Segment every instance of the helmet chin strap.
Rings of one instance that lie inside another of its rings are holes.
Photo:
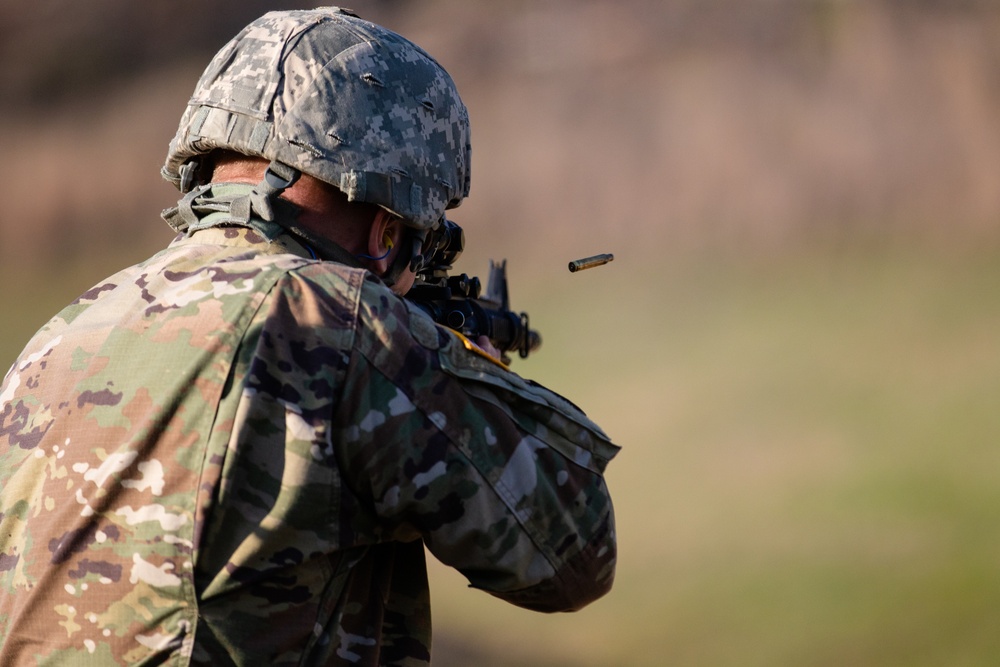
[[[265,220],[278,223],[290,233],[308,244],[320,257],[360,268],[359,260],[337,243],[304,229],[293,222],[274,215],[274,201],[297,181],[301,175],[300,171],[274,159],[266,169],[263,179],[256,187],[251,199],[252,209]],[[415,273],[423,263],[421,250],[427,232],[404,225],[404,233],[400,249],[389,268],[379,277],[388,287],[392,287],[409,266]]]
[[[300,171],[273,159],[265,171],[264,177],[256,187],[254,193],[251,197],[251,204],[254,211],[264,219],[270,222],[275,221],[275,217],[273,209],[273,203],[282,193],[293,185],[301,175]]]
[[[351,253],[334,241],[305,229],[296,223],[296,215],[274,215],[274,207],[278,204],[287,204],[287,208],[298,212],[298,207],[284,200],[279,200],[280,195],[297,181],[301,175],[300,171],[274,159],[266,169],[263,179],[255,188],[251,198],[252,209],[264,219],[277,224],[289,234],[312,250],[319,258],[344,264],[356,268],[363,267]]]

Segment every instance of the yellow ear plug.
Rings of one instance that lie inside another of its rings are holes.
[[[383,233],[383,241],[387,249],[387,250],[391,250],[395,246],[391,238],[388,233]]]

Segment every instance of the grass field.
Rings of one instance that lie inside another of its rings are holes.
[[[576,615],[544,618],[512,608],[464,587],[462,579],[440,567],[434,568],[438,637],[457,637],[488,652],[471,663],[463,653],[439,664],[798,666],[807,665],[1000,665],[1000,523],[995,519],[1000,505],[1000,256],[987,252],[956,255],[927,250],[886,248],[816,253],[737,263],[705,261],[656,270],[642,269],[622,255],[611,265],[571,278],[556,274],[536,281],[552,291],[522,296],[546,338],[541,353],[521,365],[523,372],[573,396],[624,448],[608,471],[617,509],[621,551],[618,581],[610,596]]]
[[[563,264],[511,282],[514,306],[528,310],[546,341],[540,353],[515,368],[573,398],[624,448],[608,470],[617,510],[620,547],[618,582],[609,596],[575,615],[538,616],[465,588],[463,578],[434,563],[432,570],[438,667],[465,665],[887,666],[908,665],[986,666],[1000,663],[1000,485],[1000,252],[982,250],[961,252],[895,247],[800,253],[746,261],[688,260],[655,264],[619,253],[612,265],[571,276]],[[109,271],[69,267],[70,288],[56,276],[0,304],[17,318],[4,320],[0,358],[5,367],[48,313]],[[5,275],[5,284],[35,285],[23,277]]]

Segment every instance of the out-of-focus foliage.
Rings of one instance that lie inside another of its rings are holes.
[[[415,39],[452,71],[473,113],[473,195],[456,214],[480,242],[500,249],[524,248],[524,235],[551,233],[563,242],[583,230],[592,246],[635,234],[658,252],[720,246],[744,252],[806,242],[841,243],[859,237],[917,235],[968,244],[995,243],[1000,233],[1000,3],[858,0],[564,0],[470,3],[457,0],[365,1],[354,9]],[[157,175],[163,152],[201,68],[226,39],[265,8],[289,3],[131,3],[120,0],[96,0],[92,3],[8,3],[0,12],[0,142],[5,147],[0,176],[6,196],[0,215],[0,259],[38,262],[104,243],[107,235],[163,234],[153,212],[175,198]]]
[[[251,19],[267,11],[299,7],[303,4],[284,0],[241,0],[239,4],[191,0],[139,3],[120,0],[91,0],[81,3],[58,0],[37,0],[30,2],[4,0],[0,5],[0,61],[6,65],[0,69],[0,87],[5,93],[0,99],[0,109],[7,111],[50,107],[54,104],[75,104],[98,95],[130,79],[146,77],[150,70],[189,60],[203,63]],[[379,9],[396,4],[384,1],[376,4]]]

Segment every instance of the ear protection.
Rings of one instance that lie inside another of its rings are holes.
[[[383,243],[386,247],[386,252],[380,257],[375,257],[365,254],[360,254],[354,256],[360,259],[381,260],[387,258],[394,246],[392,239],[388,232],[384,232],[382,239]]]

